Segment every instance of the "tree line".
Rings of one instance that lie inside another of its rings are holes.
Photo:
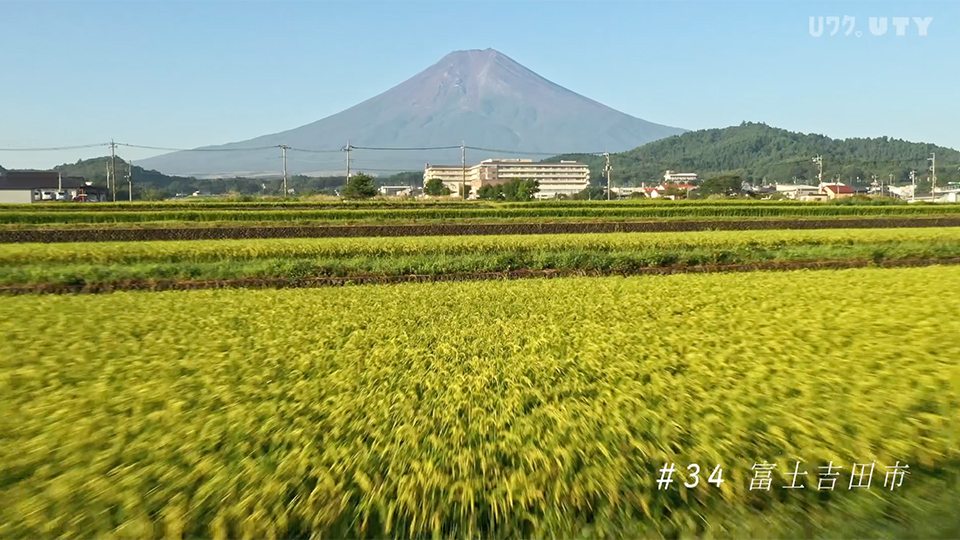
[[[237,177],[225,178],[199,178],[168,175],[134,165],[131,170],[135,200],[158,200],[190,195],[197,192],[213,195],[234,194],[245,196],[283,196],[283,179],[274,177],[266,178]],[[299,196],[324,195],[343,195],[347,185],[346,175],[322,176],[292,175],[287,178],[287,188]],[[112,165],[112,157],[105,156],[57,166],[53,169],[66,175],[82,177],[98,186],[106,186],[108,171]],[[375,192],[382,185],[404,185],[419,186],[422,182],[422,172],[413,171],[398,173],[384,177],[363,176],[370,178]],[[128,199],[128,163],[119,156],[116,161],[117,198],[123,200]]]

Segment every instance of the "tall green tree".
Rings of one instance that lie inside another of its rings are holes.
[[[503,191],[501,185],[488,184],[481,187],[478,191],[478,197],[482,200],[503,200]]]
[[[605,189],[599,186],[593,185],[586,188],[573,196],[573,199],[578,200],[601,200],[606,198],[606,193]]]
[[[377,191],[372,177],[363,173],[360,173],[351,177],[348,181],[344,191],[345,198],[352,199],[361,199],[370,198],[376,195]]]
[[[503,197],[507,201],[528,201],[532,200],[537,192],[539,192],[539,182],[535,180],[525,179],[517,179],[505,182],[502,186]]]
[[[436,178],[432,178],[424,185],[424,194],[431,196],[441,196],[450,195],[451,193],[450,189],[446,187],[440,179]]]
[[[702,181],[697,191],[700,197],[706,197],[712,195],[720,195],[729,196],[741,194],[742,188],[742,180],[740,176],[736,175],[725,175],[723,176],[717,176],[708,178]]]

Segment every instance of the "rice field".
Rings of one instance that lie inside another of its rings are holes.
[[[298,207],[294,208],[248,207],[149,207],[145,209],[135,206],[105,210],[70,208],[54,209],[45,205],[23,209],[6,209],[0,212],[0,227],[18,227],[124,224],[128,226],[196,224],[231,223],[322,224],[492,222],[536,222],[542,220],[607,220],[824,218],[903,216],[907,217],[960,215],[960,204],[828,204],[812,203],[790,204],[767,204],[755,202],[712,204],[708,201],[703,204],[626,204],[586,205],[574,203],[514,205],[506,204],[465,204],[440,206]]]
[[[957,537],[955,510],[960,458],[960,297],[960,267],[563,279],[266,291],[232,290],[0,298],[0,538],[34,538],[545,537]],[[810,472],[831,461],[842,466],[844,489],[853,463],[909,464],[909,475],[897,491],[884,488],[878,475],[871,489],[816,491],[816,473],[806,476],[807,490],[781,490],[796,459]],[[660,468],[668,463],[702,465],[700,486],[657,489]],[[751,490],[752,465],[775,462],[774,490]],[[97,258],[123,257],[106,246],[92,246]],[[709,484],[707,474],[722,464],[724,483]],[[52,250],[48,260],[72,260],[73,254]],[[185,246],[181,256],[197,256],[206,248]],[[238,244],[241,253],[261,252]]]
[[[827,261],[878,263],[917,260],[950,262],[960,258],[960,228],[920,228],[916,229],[883,229],[720,231],[669,233],[636,233],[372,238],[274,239],[36,244],[0,244],[0,285],[56,284],[60,285],[101,284],[156,280],[297,279],[321,277],[436,275],[555,270],[626,274],[652,268],[735,265]]]

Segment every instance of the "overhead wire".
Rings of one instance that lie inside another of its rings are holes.
[[[601,155],[605,152],[546,152],[526,151],[497,149],[469,146],[465,146],[466,149],[480,151],[504,154],[533,155],[558,156],[563,155]],[[455,148],[460,148],[459,146]]]
[[[339,153],[344,151],[342,148],[334,150],[332,149],[306,149],[291,147],[286,148],[292,151],[308,153]]]
[[[0,151],[17,152],[50,151],[57,151],[68,150],[85,149],[99,147],[108,147],[111,143],[97,143],[95,144],[77,145],[71,146],[49,147],[19,148],[0,148]]]
[[[114,143],[118,146],[123,146],[132,148],[145,149],[166,151],[187,152],[231,152],[264,150],[278,148],[278,146],[276,145],[257,147],[237,148],[176,148],[139,145],[128,143]]]
[[[460,149],[461,145],[453,146],[431,147],[367,147],[350,145],[350,148],[354,150],[392,151],[415,151],[438,150]]]
[[[105,142],[91,144],[48,147],[0,148],[1,152],[47,152],[108,147],[112,144],[122,147],[175,152],[247,152],[268,150],[282,147],[284,145],[275,145],[239,148],[182,148],[145,145],[121,142]],[[603,155],[605,152],[551,152],[498,149],[464,145],[410,147],[381,147],[348,145],[351,150],[382,151],[421,151],[454,150],[463,148],[468,150],[510,155],[552,156],[575,155],[594,156]],[[868,163],[913,163],[928,160],[924,157],[892,159],[880,159],[860,158],[856,160]],[[313,149],[293,147],[286,147],[290,151],[318,154],[332,154],[344,152],[347,146],[337,149]],[[785,159],[771,164],[799,163],[806,161],[808,157],[798,157]],[[670,163],[660,159],[640,161],[647,163]],[[407,169],[368,169],[388,172],[393,171],[403,171]],[[372,159],[369,161],[392,161],[388,159]]]

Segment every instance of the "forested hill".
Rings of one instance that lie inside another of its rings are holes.
[[[689,132],[652,142],[632,150],[611,156],[614,185],[661,181],[665,170],[697,173],[702,177],[730,174],[740,175],[744,180],[789,183],[795,181],[807,183],[816,181],[817,167],[813,162],[813,156],[823,155],[825,180],[833,180],[838,174],[843,182],[854,182],[858,177],[866,184],[874,174],[886,181],[892,173],[895,181],[908,181],[910,170],[916,170],[918,179],[926,178],[931,151],[936,153],[938,186],[950,181],[960,181],[960,154],[957,150],[924,143],[916,143],[884,137],[869,139],[862,138],[834,139],[822,135],[796,133],[759,123],[744,123],[738,126]],[[546,160],[577,159],[589,163],[593,176],[598,178],[603,168],[603,158],[599,156],[563,155]]]
[[[142,189],[154,189],[163,191],[168,196],[181,192],[191,192],[201,188],[195,178],[171,176],[165,175],[157,171],[145,169],[134,164],[132,168],[133,182]],[[106,184],[107,172],[113,161],[111,157],[105,156],[55,166],[53,169],[61,172],[65,175],[82,177],[96,185],[102,186]],[[116,162],[116,172],[118,192],[126,192],[127,183],[128,163],[118,156]]]

